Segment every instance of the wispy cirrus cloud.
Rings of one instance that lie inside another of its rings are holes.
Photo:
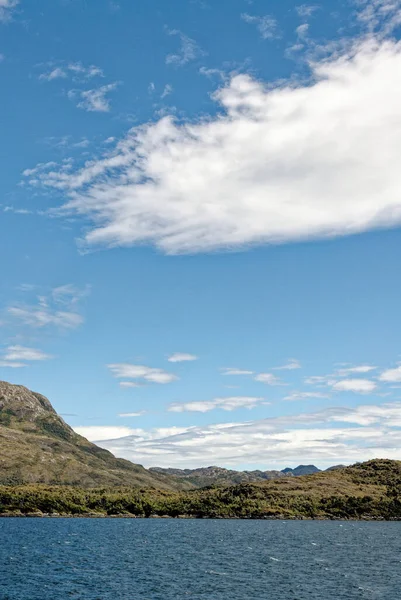
[[[14,345],[7,348],[4,354],[4,359],[8,361],[46,361],[54,357],[40,350],[26,347],[18,345]]]
[[[307,392],[309,391],[304,392],[298,391],[299,392],[294,392],[284,397],[283,400],[288,401],[294,401],[314,399],[325,399],[330,398],[330,395],[319,392]]]
[[[30,362],[45,361],[54,358],[53,356],[38,349],[17,345],[13,345],[7,347],[0,355],[0,368],[22,368],[27,367]]]
[[[168,361],[173,363],[188,362],[195,361],[199,358],[195,355],[187,353],[174,353],[168,357]]]
[[[9,306],[6,310],[6,314],[11,318],[14,323],[33,328],[39,329],[51,326],[62,329],[74,329],[80,326],[83,322],[83,318],[79,311],[78,304],[79,300],[89,293],[89,287],[79,291],[77,287],[70,285],[55,288],[47,295],[37,296],[34,303],[16,303]]]
[[[345,376],[355,374],[353,375],[361,374],[365,374],[373,371],[377,369],[377,367],[376,366],[368,365],[359,365],[357,366],[343,367],[339,369],[336,371],[336,375],[341,376]]]
[[[258,374],[254,377],[255,381],[266,384],[272,386],[286,385],[277,377],[277,376],[271,373],[262,373]]]
[[[288,371],[294,370],[301,369],[301,365],[299,361],[296,359],[290,359],[287,363],[281,366],[277,367],[276,367],[272,370],[290,370]]]
[[[262,38],[266,40],[271,39],[278,37],[278,25],[277,20],[270,15],[258,16],[254,16],[244,12],[241,16],[242,20],[249,24],[255,25],[257,28]]]
[[[222,368],[221,370],[223,375],[234,376],[253,375],[254,372],[250,370],[247,370],[235,368]]]
[[[314,14],[313,13],[320,9],[318,5],[307,4],[298,5],[295,9],[299,17],[303,19],[310,17]]]
[[[166,64],[180,67],[184,66],[188,63],[193,61],[200,57],[205,55],[205,53],[195,41],[177,29],[167,30],[168,35],[178,37],[180,41],[180,50],[176,53],[168,54],[166,58]]]
[[[118,363],[114,364],[109,364],[108,367],[113,375],[115,377],[121,379],[129,379],[138,380],[141,382],[164,384],[170,383],[177,380],[178,378],[175,374],[167,372],[158,368],[153,368],[141,365],[136,365],[128,363]],[[135,387],[126,385],[123,387]]]
[[[174,403],[169,406],[168,411],[177,413],[192,412],[206,413],[218,409],[230,412],[242,408],[251,409],[262,403],[267,404],[263,398],[257,397],[250,397],[239,396],[235,397],[217,398],[209,401],[199,401],[179,403]]]

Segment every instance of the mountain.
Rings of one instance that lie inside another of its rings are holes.
[[[74,432],[55,411],[47,398],[22,386],[0,382],[0,484],[12,484],[35,483],[71,485],[85,487],[138,486],[172,490],[192,487],[190,483],[161,474],[150,472],[143,467],[122,459],[117,459],[108,451],[100,448]]]
[[[288,468],[287,468],[281,471],[286,475],[300,476],[307,475],[315,474],[320,472],[320,469],[313,465],[300,465],[294,469]]]
[[[172,476],[188,482],[198,488],[213,486],[225,486],[264,481],[286,477],[308,475],[320,472],[318,468],[313,465],[301,465],[293,469],[288,468],[281,471],[273,470],[263,471],[259,470],[249,471],[236,471],[214,466],[204,468],[190,469],[163,468],[159,467],[150,468],[150,472],[154,473]]]

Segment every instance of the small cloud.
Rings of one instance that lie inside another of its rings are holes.
[[[369,365],[359,365],[361,366],[347,367],[339,369],[336,373],[336,375],[341,376],[346,376],[350,374],[361,374],[370,372],[376,369],[377,367]]]
[[[6,351],[3,358],[7,361],[43,361],[48,360],[54,357],[41,351],[36,349],[16,345],[14,346],[9,346]]]
[[[299,361],[295,359],[290,359],[285,365],[278,367],[277,367],[272,370],[296,370],[301,368],[301,365]]]
[[[390,369],[386,370],[381,373],[379,377],[379,380],[385,382],[390,382],[392,383],[397,382],[401,382],[401,366],[396,367],[398,368]]]
[[[134,365],[125,363],[107,365],[114,377],[126,379],[137,379],[152,383],[163,384],[171,383],[179,378],[176,375],[157,368],[152,368],[140,365]]]
[[[254,372],[249,370],[245,370],[233,368],[225,368],[221,370],[225,376],[226,375],[235,376],[242,375],[253,375]]]
[[[81,100],[78,102],[77,107],[90,112],[110,112],[110,102],[106,95],[115,90],[119,84],[115,81],[114,83],[105,85],[94,89],[84,91],[70,90],[68,94],[69,99],[74,99],[78,96]]]
[[[275,376],[274,374],[270,373],[263,373],[256,375],[254,379],[259,382],[267,384],[272,386],[283,385],[283,384],[280,379]]]
[[[76,81],[87,81],[95,77],[104,77],[103,70],[94,65],[85,66],[81,62],[69,63],[62,62],[58,64],[53,62],[46,65],[51,68],[48,71],[44,72],[39,75],[39,80],[50,82],[57,79],[65,79],[70,78]],[[43,65],[37,65],[42,67]]]
[[[263,39],[273,39],[278,37],[277,32],[277,22],[274,18],[269,15],[261,16],[253,16],[246,13],[241,14],[241,19],[247,23],[250,24],[256,25]]]
[[[118,417],[123,418],[131,418],[138,417],[142,416],[145,412],[146,411],[139,411],[141,412],[126,413],[122,413],[118,414]]]
[[[302,4],[304,5],[297,6],[296,9],[295,9],[299,17],[303,18],[307,18],[313,15],[313,13],[319,9],[319,6],[315,5]]]
[[[184,362],[189,361],[195,361],[199,358],[195,355],[190,354],[186,353],[175,353],[168,357],[168,361],[174,363]]]
[[[49,72],[40,74],[39,79],[39,80],[48,81],[52,81],[56,79],[58,79],[67,78],[67,74],[64,69],[60,67],[56,67]]]
[[[317,392],[295,392],[283,398],[283,400],[288,401],[294,401],[312,399],[319,399],[330,398],[330,395]]]
[[[0,358],[0,368],[22,368],[27,367],[27,364],[23,363],[19,363],[15,362],[2,360]]]
[[[307,37],[307,34],[309,30],[309,24],[305,23],[303,24],[302,24],[296,28],[296,33],[299,38],[303,39]]]
[[[362,379],[344,379],[346,380],[341,380],[335,383],[333,383],[332,388],[337,391],[359,393],[364,394],[373,392],[377,386],[375,382],[370,380]]]
[[[173,36],[177,36],[180,38],[181,46],[179,51],[175,54],[169,54],[166,58],[166,64],[168,65],[183,66],[192,61],[200,57],[205,55],[205,54],[195,41],[178,30],[168,30],[168,35]]]
[[[229,397],[227,398],[217,398],[210,401],[206,401],[183,403],[177,403],[171,404],[167,411],[178,413],[187,412],[196,412],[205,413],[217,409],[219,409],[230,412],[237,409],[244,408],[251,409],[262,403],[266,404],[264,398],[252,397]]]
[[[123,388],[136,388],[143,387],[144,384],[139,383],[135,382],[126,381],[122,381],[118,384]]]
[[[173,86],[169,84],[165,85],[163,92],[161,96],[162,100],[163,99],[169,95],[173,92]]]

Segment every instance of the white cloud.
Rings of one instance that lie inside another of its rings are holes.
[[[303,18],[307,18],[313,15],[314,12],[319,9],[319,7],[315,5],[310,5],[304,4],[296,7],[296,11],[299,17]]]
[[[84,66],[80,61],[75,63],[70,63],[67,65],[67,69],[74,74],[78,75],[86,80],[95,77],[103,77],[104,75],[103,71],[95,65],[89,65],[88,67]]]
[[[130,435],[134,434],[135,430],[127,427],[121,426],[77,426],[79,427],[74,427],[74,431],[80,435],[92,441],[101,441],[105,440],[122,438]]]
[[[148,466],[172,466],[193,468],[213,464],[236,467],[246,465],[262,468],[281,468],[291,465],[295,466],[303,460],[316,463],[322,467],[340,463],[347,464],[372,458],[386,458],[401,459],[401,403],[391,403],[378,406],[360,406],[353,409],[336,407],[313,413],[302,413],[283,417],[269,418],[257,421],[222,423],[184,428],[158,429],[149,430],[137,429],[129,436],[101,444],[117,455]]]
[[[74,329],[81,325],[83,321],[82,316],[77,313],[62,311],[54,311],[48,308],[34,306],[23,308],[15,306],[7,308],[9,315],[22,323],[22,324],[36,328],[40,328],[52,325],[62,328],[70,329]]]
[[[174,363],[184,362],[189,361],[194,361],[198,360],[198,357],[194,355],[186,353],[175,353],[168,357],[168,361]]]
[[[248,375],[252,375],[254,372],[249,370],[245,370],[233,368],[223,368],[225,369],[221,369],[223,373],[223,375],[236,376]]]
[[[350,374],[359,374],[368,373],[376,369],[377,367],[369,365],[362,365],[358,366],[350,367],[346,367],[339,369],[336,373],[336,375],[342,376],[346,376]]]
[[[179,413],[186,412],[196,412],[205,413],[217,409],[221,409],[225,411],[232,411],[241,408],[251,409],[262,403],[266,404],[263,398],[253,397],[242,397],[238,397],[216,398],[210,401],[204,401],[181,403],[172,403],[168,409],[171,412]]]
[[[167,55],[166,60],[166,65],[184,66],[188,63],[204,55],[205,54],[194,40],[184,34],[178,30],[168,30],[168,35],[173,36],[178,36],[180,39],[181,45],[180,49],[178,53],[172,54]]]
[[[94,89],[84,91],[72,90],[68,93],[69,99],[74,99],[78,96],[81,100],[77,103],[77,107],[90,112],[110,112],[110,101],[106,94],[108,94],[116,89],[119,84],[117,81]]]
[[[306,23],[304,23],[297,27],[296,30],[297,36],[302,39],[306,38],[309,30],[309,25]]]
[[[355,4],[360,8],[358,15],[359,20],[366,26],[369,32],[378,34],[382,36],[386,36],[392,33],[393,30],[401,24],[401,0],[354,0]]]
[[[299,361],[295,359],[290,359],[285,365],[278,367],[274,368],[274,370],[296,370],[301,368],[301,365]]]
[[[141,412],[123,413],[118,414],[118,417],[123,418],[132,418],[141,416],[146,413],[144,412],[146,411],[139,411]]]
[[[245,13],[240,16],[245,22],[251,24],[256,25],[259,32],[263,39],[272,39],[277,37],[277,21],[273,17],[269,15],[261,16],[253,16]]]
[[[290,394],[283,398],[283,400],[288,401],[294,401],[312,399],[323,399],[331,397],[327,394],[325,394],[318,392],[294,392]]]
[[[401,382],[401,366],[396,367],[398,368],[390,369],[386,370],[380,374],[379,379],[384,382]]]
[[[118,384],[123,388],[138,388],[143,386],[144,384],[139,383],[130,381],[122,381]]]
[[[50,326],[54,326],[63,329],[74,329],[80,326],[83,322],[83,317],[78,311],[77,301],[87,295],[89,291],[88,287],[81,290],[71,285],[54,288],[49,296],[37,296],[35,304],[15,304],[8,307],[7,312],[12,319],[20,324],[34,328],[42,328]]]
[[[270,373],[261,373],[257,375],[256,375],[254,379],[259,382],[267,384],[272,386],[283,385],[283,384],[280,379],[275,376],[274,374]]]
[[[306,85],[290,85],[272,89],[246,75],[237,75],[213,96],[222,108],[217,117],[191,124],[175,122],[172,116],[132,129],[105,158],[89,161],[80,171],[42,170],[35,176],[34,184],[65,191],[69,199],[59,214],[77,214],[94,224],[86,233],[84,243],[88,245],[125,246],[152,244],[169,254],[244,247],[251,244],[272,244],[346,235],[401,223],[398,156],[401,152],[401,123],[398,118],[401,99],[401,44],[393,41],[380,43],[363,42],[336,59],[312,64],[314,80]]]
[[[173,88],[172,85],[168,84],[166,84],[162,93],[161,98],[163,99],[169,95],[173,92]]]
[[[7,361],[44,361],[53,358],[51,355],[47,354],[40,350],[32,348],[25,347],[18,345],[13,346],[9,346],[6,350],[4,354],[4,359]]]
[[[56,79],[58,79],[67,78],[67,74],[65,70],[60,67],[56,67],[50,71],[49,72],[40,74],[39,79],[41,80],[48,81],[52,81]]]
[[[0,368],[22,368],[27,367],[27,364],[23,363],[5,360],[0,359]]]
[[[57,65],[57,63],[52,62],[46,64],[50,69],[40,74],[38,79],[45,81],[52,81],[58,79],[62,79],[71,78],[76,81],[87,81],[95,77],[103,77],[104,75],[102,69],[94,65],[85,66],[81,62],[69,63],[62,62]],[[37,66],[43,66],[42,64]]]
[[[345,379],[333,383],[332,388],[337,391],[351,392],[358,393],[370,393],[374,391],[377,387],[376,383],[373,381],[365,379]]]
[[[111,364],[107,366],[111,371],[114,377],[125,379],[137,379],[152,383],[165,384],[172,382],[179,378],[175,375],[158,368],[151,368],[146,366],[129,364],[130,363],[119,363],[117,364]],[[128,387],[125,383],[124,387]]]
[[[13,8],[14,9],[15,9],[19,3],[19,0],[0,0],[0,22],[5,22],[9,21],[12,17]]]

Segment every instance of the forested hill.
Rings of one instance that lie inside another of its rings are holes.
[[[228,487],[218,487],[180,492],[132,489],[89,490],[67,487],[29,486],[0,486],[0,515],[32,515],[39,516],[43,515],[152,517],[221,518],[286,519],[401,519],[401,461],[374,460],[350,467],[305,476],[281,478],[260,483],[244,484]]]

